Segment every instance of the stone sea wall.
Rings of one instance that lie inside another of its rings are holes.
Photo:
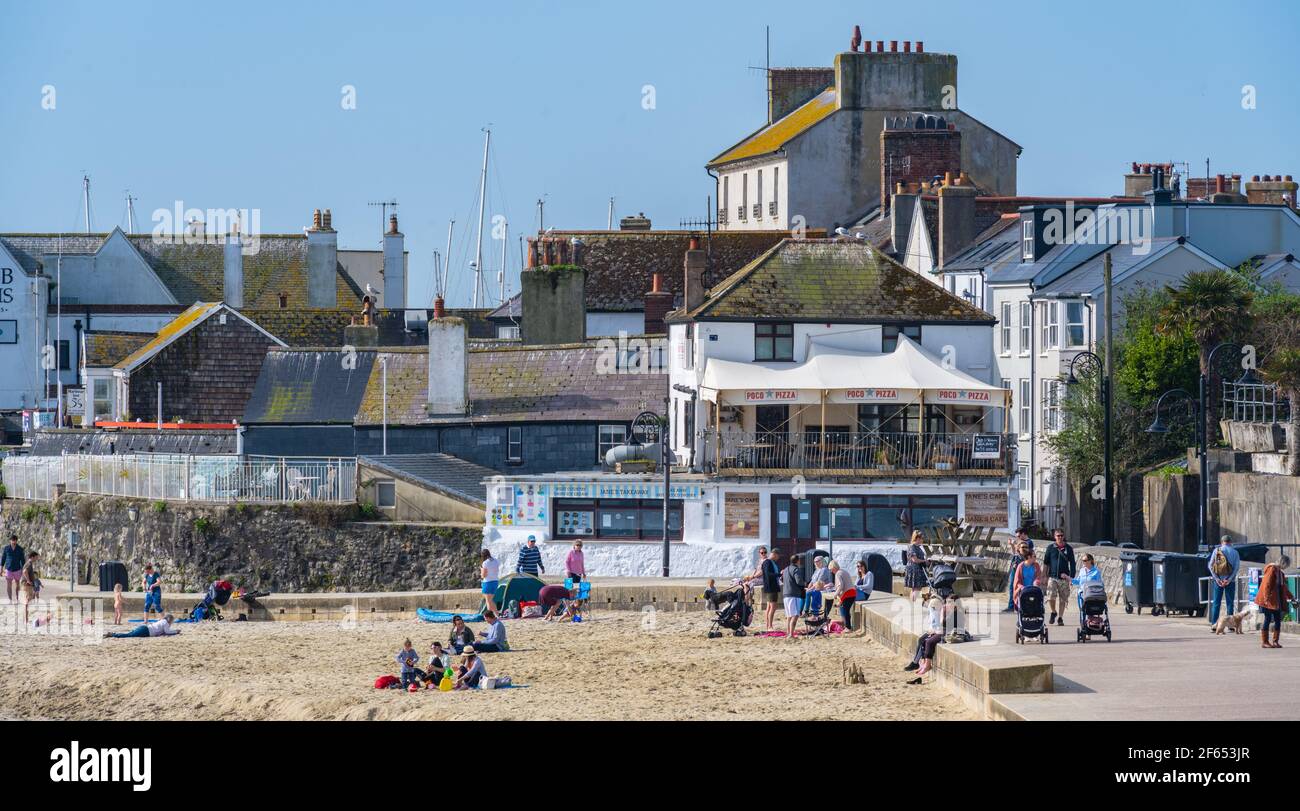
[[[146,562],[159,565],[168,591],[201,591],[213,580],[223,576],[240,586],[275,592],[384,591],[468,588],[477,585],[477,563],[483,535],[478,527],[359,522],[355,505],[307,504],[269,507],[254,505],[199,505],[68,494],[54,503],[7,499],[0,503],[0,534],[17,533],[24,548],[41,552],[45,578],[67,578],[68,564],[67,530],[81,532],[77,556],[78,582],[97,585],[99,563],[116,559],[126,563],[132,588],[136,588]]]

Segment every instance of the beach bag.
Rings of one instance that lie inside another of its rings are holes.
[[[1223,578],[1228,576],[1231,572],[1232,567],[1222,549],[1216,549],[1212,560],[1211,569],[1212,573],[1218,577]]]
[[[483,683],[483,689],[500,689],[512,686],[512,681],[510,676],[506,675],[491,677],[486,678]]]
[[[394,687],[400,684],[400,680],[391,674],[378,677],[375,681],[374,684],[375,689],[386,689]]]
[[[539,618],[544,615],[540,606],[535,604],[524,607],[521,616],[523,618]]]

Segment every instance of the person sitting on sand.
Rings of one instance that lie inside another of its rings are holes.
[[[411,639],[407,638],[396,656],[396,660],[401,666],[401,687],[406,690],[410,684],[417,683],[425,678],[425,672],[418,668],[419,660],[419,655],[414,649]]]
[[[577,597],[577,591],[568,589],[563,584],[553,584],[545,586],[539,590],[538,601],[544,612],[544,618],[549,621],[563,614],[567,607],[567,602]]]
[[[475,636],[472,630],[466,625],[462,616],[458,614],[452,616],[452,625],[450,639],[450,648],[457,654],[461,653],[463,647],[474,642]]]
[[[505,625],[497,616],[494,611],[484,611],[484,618],[487,623],[487,627],[479,641],[474,643],[474,648],[477,653],[485,653],[502,652],[508,649]]]
[[[422,680],[425,684],[436,683],[441,679],[444,672],[450,668],[452,654],[445,650],[440,641],[434,641],[431,646],[429,659]]]
[[[476,647],[468,644],[463,651],[464,659],[462,664],[459,668],[454,688],[458,690],[478,688],[483,678],[487,676],[485,665],[481,657],[477,655]]]
[[[174,627],[175,619],[172,614],[167,614],[161,619],[150,622],[142,622],[139,626],[128,632],[114,633],[105,633],[104,638],[142,638],[168,636],[180,634],[180,630]]]

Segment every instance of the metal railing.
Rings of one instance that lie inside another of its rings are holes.
[[[0,472],[8,497],[49,501],[62,492],[172,501],[282,503],[310,501],[348,503],[356,501],[357,466],[355,458],[317,458],[162,455],[120,455],[10,456],[0,466]]]
[[[828,432],[823,437],[817,430],[800,434],[724,431],[720,437],[708,430],[704,438],[706,459],[717,462],[715,469],[722,473],[756,471],[842,472],[853,475],[941,475],[945,473],[972,475],[1009,476],[1014,472],[1015,436],[1002,434],[998,458],[975,458],[974,434],[923,435],[918,433]]]
[[[1224,420],[1253,423],[1272,423],[1287,422],[1289,415],[1289,404],[1286,398],[1279,397],[1278,386],[1260,383],[1244,383],[1224,381],[1223,389],[1221,415]]]

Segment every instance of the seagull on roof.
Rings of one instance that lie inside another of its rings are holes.
[[[368,281],[365,286],[365,291],[369,296],[374,297],[377,293]]]
[[[847,237],[849,234],[847,230],[843,227],[837,227],[834,232],[838,236],[843,237]]]

